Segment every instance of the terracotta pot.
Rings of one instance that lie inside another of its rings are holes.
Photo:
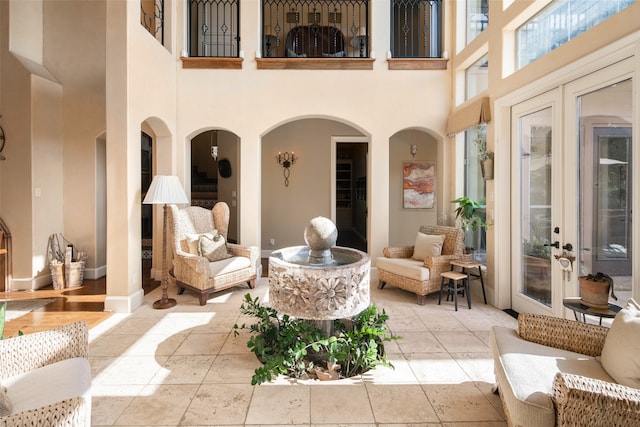
[[[607,281],[596,281],[587,279],[587,276],[580,276],[579,280],[581,295],[581,303],[586,306],[599,309],[607,309],[609,305],[608,301],[610,286]]]

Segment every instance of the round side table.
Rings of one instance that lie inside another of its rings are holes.
[[[586,322],[586,315],[594,316],[599,318],[599,324],[602,325],[602,318],[614,318],[618,312],[623,308],[621,307],[610,303],[608,309],[599,309],[593,308],[583,305],[580,301],[580,297],[563,298],[563,306],[570,309],[574,312],[575,319],[578,321]]]

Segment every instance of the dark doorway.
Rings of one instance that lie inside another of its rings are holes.
[[[337,245],[367,251],[367,220],[368,216],[367,197],[367,160],[368,144],[364,142],[343,143],[337,142],[336,147],[336,223],[338,230],[338,236]]]

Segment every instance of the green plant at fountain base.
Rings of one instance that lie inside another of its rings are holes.
[[[252,334],[247,345],[264,365],[255,370],[251,381],[252,385],[260,384],[271,380],[279,374],[287,375],[294,378],[314,378],[319,370],[333,376],[339,368],[339,377],[346,378],[361,374],[377,366],[394,367],[385,357],[383,342],[401,338],[389,333],[386,327],[388,316],[384,310],[379,314],[375,306],[371,305],[353,318],[333,321],[335,333],[328,337],[311,321],[293,318],[285,314],[281,316],[275,309],[260,304],[258,298],[252,299],[250,294],[246,294],[241,307],[242,314],[257,318],[257,322],[250,325],[234,325],[234,335],[238,335],[240,329],[249,329]]]

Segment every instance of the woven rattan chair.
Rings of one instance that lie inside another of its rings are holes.
[[[0,384],[7,387],[7,395],[13,406],[13,410],[8,416],[0,417],[0,426],[91,426],[91,370],[88,360],[88,328],[86,322],[80,321],[48,330],[0,340]]]
[[[189,252],[187,234],[197,234],[208,233],[216,230],[227,240],[229,217],[229,206],[223,202],[217,202],[211,210],[196,206],[191,206],[181,209],[174,205],[169,205],[168,216],[170,240],[173,248],[173,264],[172,275],[180,289],[179,294],[183,293],[186,287],[199,295],[199,305],[205,305],[209,294],[218,291],[245,283],[251,288],[255,288],[259,259],[259,249],[255,246],[248,247],[237,244],[227,242],[227,250],[233,256],[223,260],[211,262],[206,258]]]
[[[420,227],[419,231],[425,234],[445,236],[442,249],[442,254],[438,256],[427,257],[422,261],[412,260],[414,246],[384,247],[383,252],[384,257],[377,259],[377,271],[380,289],[389,284],[416,294],[418,304],[424,305],[428,294],[440,291],[441,285],[441,272],[450,270],[450,261],[462,257],[464,248],[464,233],[462,229],[454,227],[437,225],[425,225]]]
[[[529,426],[550,425],[563,426],[640,426],[640,390],[606,381],[566,372],[556,372],[553,380],[552,389],[548,392],[553,404],[549,406],[556,416],[544,424],[525,411],[518,412],[518,404],[510,388],[508,375],[502,367],[501,357],[515,357],[512,349],[505,355],[497,354],[494,337],[500,327],[494,327],[492,334],[492,343],[497,384],[509,426]],[[523,340],[555,349],[578,353],[586,357],[576,357],[577,365],[585,366],[588,362],[586,356],[596,358],[601,355],[609,327],[579,322],[572,320],[541,315],[523,313],[518,316],[518,336]],[[568,370],[570,357],[558,355],[559,363],[554,368]],[[546,396],[547,392],[542,390],[532,395]],[[535,407],[542,407],[540,401],[536,400]],[[521,348],[525,347],[516,343],[513,347]],[[521,368],[527,370],[526,364]]]

